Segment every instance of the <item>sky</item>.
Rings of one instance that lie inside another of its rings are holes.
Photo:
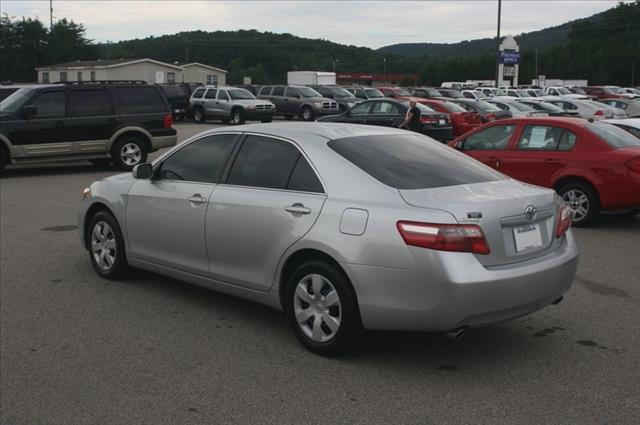
[[[401,1],[272,1],[264,0],[242,1],[193,1],[185,0],[113,1],[53,0],[53,19],[67,18],[83,24],[87,29],[87,37],[97,42],[115,41],[194,30],[204,31],[250,29],[280,33],[289,33],[306,38],[321,38],[340,43],[375,48],[398,43],[433,42],[445,43],[496,36],[497,0]],[[538,30],[588,16],[615,6],[618,0],[502,0],[502,35],[511,35]],[[0,0],[0,12],[11,17],[38,17],[45,22],[49,23],[49,0]]]

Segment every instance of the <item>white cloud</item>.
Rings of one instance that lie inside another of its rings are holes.
[[[86,26],[88,37],[98,41],[114,41],[194,30],[212,31],[219,30],[253,29],[281,33],[285,32],[304,37],[322,38],[341,43],[377,48],[388,44],[414,42],[449,42],[494,36],[496,29],[497,0],[475,1],[225,1],[72,1],[54,0],[54,17],[72,19]],[[530,1],[504,0],[502,8],[502,34],[512,34],[533,31],[560,24],[570,20],[588,16],[615,6],[616,1],[566,1],[562,0]],[[45,22],[49,21],[49,1],[17,1],[1,0],[1,12],[13,16],[39,17]]]

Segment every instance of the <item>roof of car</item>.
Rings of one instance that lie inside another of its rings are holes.
[[[314,135],[329,140],[349,137],[391,134],[403,134],[407,131],[390,127],[326,122],[271,122],[273,123],[255,124],[247,124],[230,128],[226,127],[221,127],[209,130],[204,133],[208,134],[238,132],[251,132],[260,133],[273,136],[293,139],[297,142],[305,143],[304,135]]]

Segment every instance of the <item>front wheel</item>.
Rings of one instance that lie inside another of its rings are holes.
[[[581,182],[573,182],[564,185],[558,189],[559,194],[565,203],[566,203],[573,209],[573,215],[572,224],[577,227],[586,226],[599,216],[600,212],[600,205],[598,196],[594,189],[589,185]]]
[[[206,122],[206,115],[203,109],[201,108],[195,108],[193,112],[193,118],[196,123],[201,123],[201,124]]]
[[[89,233],[88,238],[88,245],[90,257],[93,267],[99,275],[107,279],[116,280],[125,277],[128,271],[128,265],[126,260],[124,240],[118,224],[114,217],[109,213],[105,211],[98,211],[91,219],[88,229]]]
[[[235,125],[237,125],[244,124],[245,120],[244,117],[244,111],[241,109],[237,108],[232,111],[232,120]]]
[[[314,118],[313,110],[309,107],[307,106],[308,107],[304,107],[301,112],[301,118],[305,121],[312,121]]]
[[[305,348],[317,354],[330,356],[341,353],[353,343],[360,334],[361,328],[355,295],[348,279],[341,270],[331,264],[321,261],[310,261],[302,264],[293,272],[287,284],[286,291],[286,315],[295,335]]]
[[[137,165],[146,161],[147,155],[147,150],[144,142],[138,136],[124,136],[115,143],[112,149],[112,160],[117,169],[125,171],[130,171]]]

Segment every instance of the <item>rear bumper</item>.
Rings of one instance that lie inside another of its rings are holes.
[[[151,151],[155,151],[163,148],[172,147],[177,144],[177,135],[170,135],[166,136],[158,136],[152,137],[151,144]]]
[[[412,269],[392,269],[360,265],[342,264],[351,279],[357,296],[363,325],[366,329],[424,331],[446,331],[463,326],[474,327],[508,320],[531,313],[548,305],[562,296],[569,288],[574,278],[578,262],[579,252],[572,234],[568,232],[560,248],[549,255],[513,265],[488,268],[483,267],[472,254],[435,251],[418,248],[410,248],[417,265]]]
[[[440,128],[434,127],[422,127],[421,133],[426,135],[436,140],[444,142],[449,141],[453,139],[453,131],[451,126],[445,127]]]

